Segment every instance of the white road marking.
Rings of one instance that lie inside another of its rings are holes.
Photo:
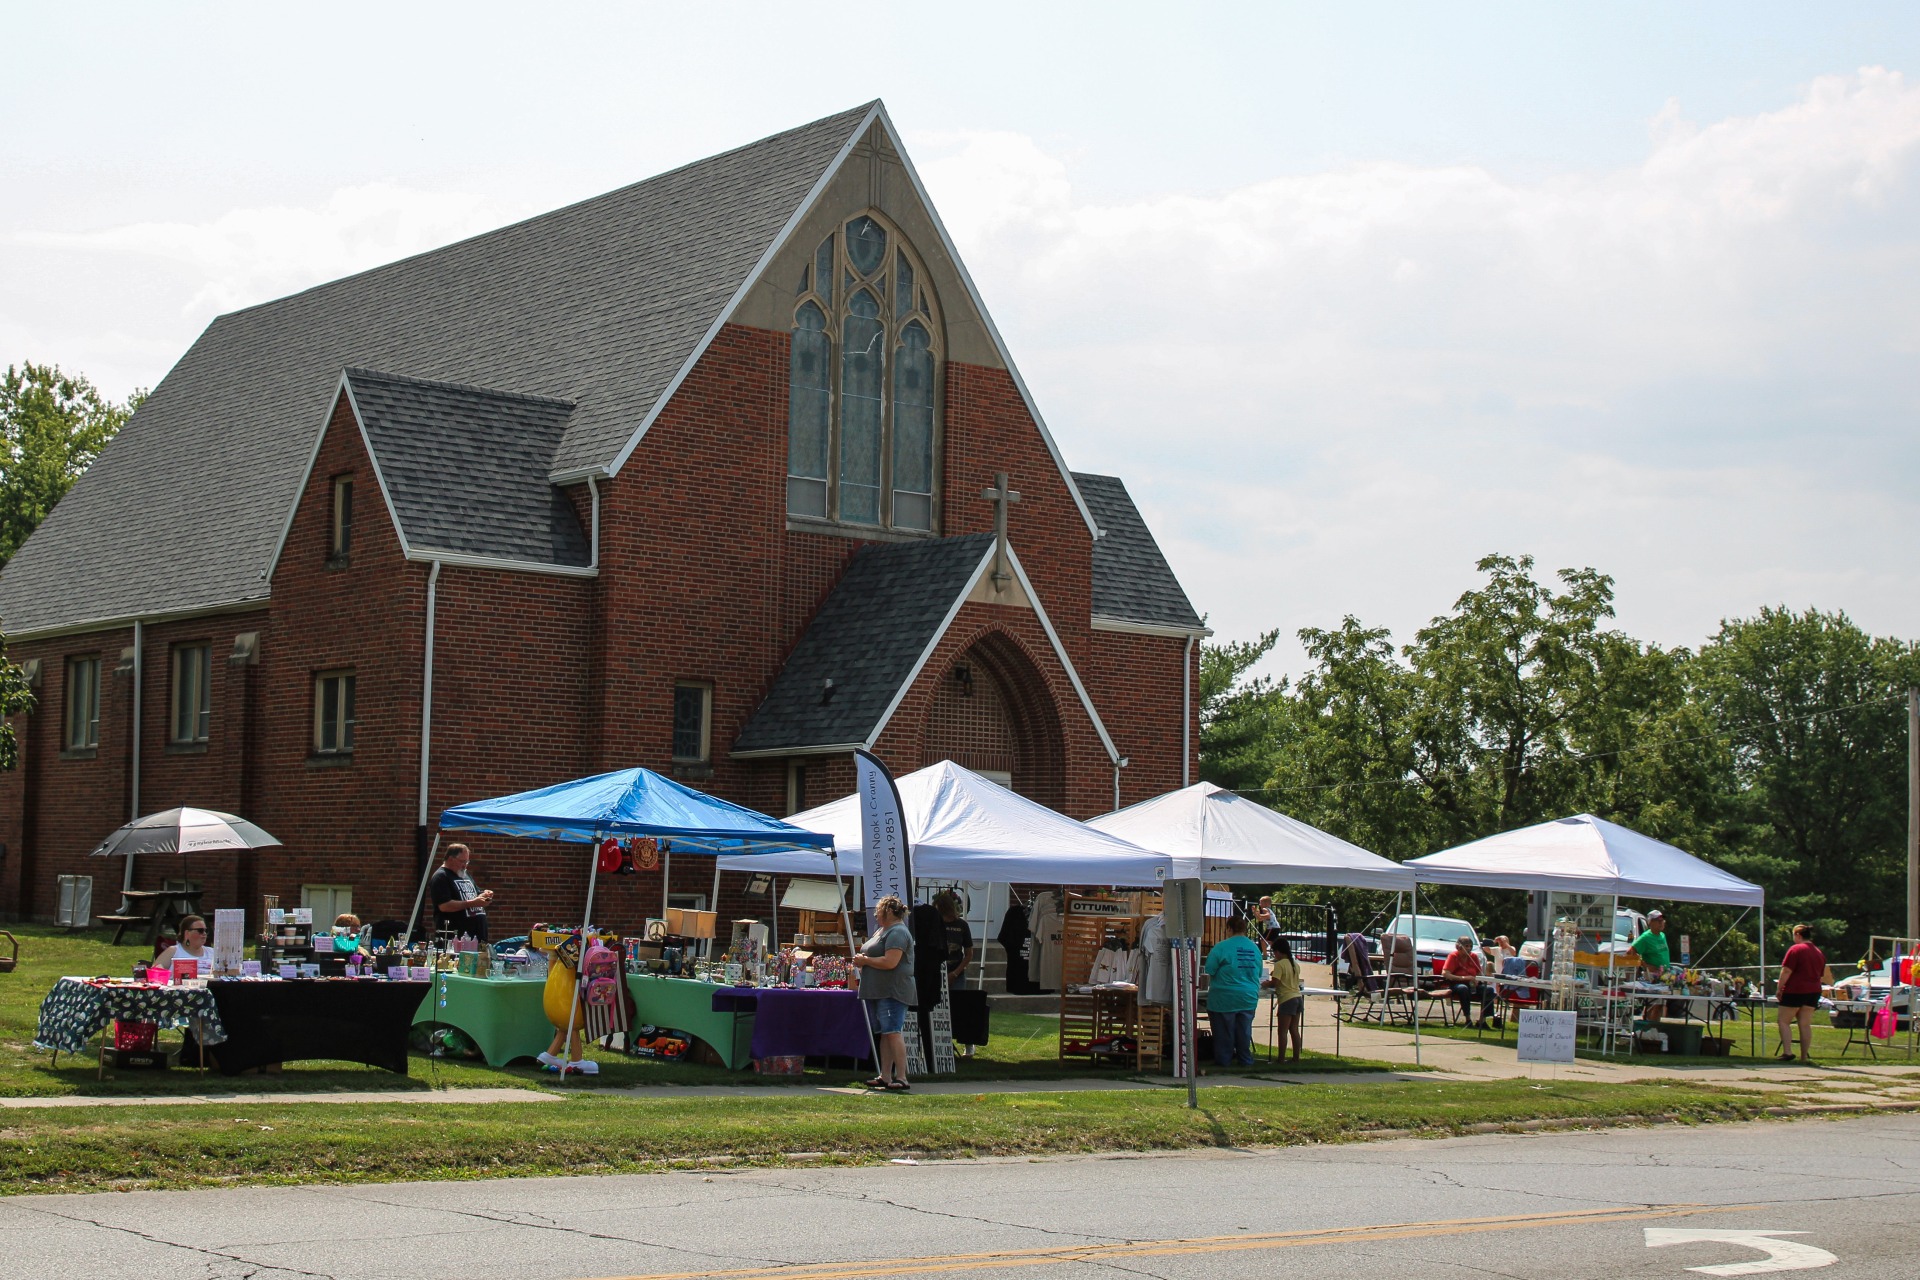
[[[1738,1245],[1765,1253],[1768,1257],[1748,1262],[1690,1267],[1686,1270],[1708,1275],[1727,1277],[1821,1268],[1839,1261],[1834,1254],[1812,1245],[1776,1238],[1807,1234],[1799,1231],[1701,1230],[1661,1228],[1644,1228],[1646,1247],[1655,1248],[1684,1243],[1724,1243]]]

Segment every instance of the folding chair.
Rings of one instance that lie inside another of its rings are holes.
[[[1383,1006],[1383,1021],[1389,1023],[1400,1021],[1413,1022],[1417,1016],[1417,1003],[1423,994],[1418,986],[1417,965],[1413,939],[1407,935],[1387,934],[1382,937],[1386,973]]]

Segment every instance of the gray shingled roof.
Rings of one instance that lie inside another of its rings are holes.
[[[569,401],[403,377],[356,369],[346,371],[352,397],[373,448],[374,457],[409,546],[557,565],[586,566],[591,558],[590,542],[565,494],[548,480],[547,466],[576,406]]]
[[[656,403],[762,254],[872,108],[868,104],[567,208],[215,320],[153,392],[141,409],[0,574],[0,624],[13,633],[265,600],[267,566],[342,369],[358,366],[565,398],[577,405],[549,465],[561,474],[608,465]]]
[[[1145,624],[1200,630],[1204,626],[1119,478],[1075,472],[1073,477],[1105,535],[1093,541],[1092,608],[1093,615]]]
[[[864,743],[870,738],[885,710],[912,673],[914,665],[973,578],[994,541],[991,534],[867,546],[860,550],[801,638],[766,697],[732,747],[736,753]],[[824,681],[833,680],[833,698],[822,703]]]

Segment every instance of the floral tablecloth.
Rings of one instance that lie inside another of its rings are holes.
[[[102,984],[83,978],[63,977],[41,1004],[34,1047],[57,1052],[81,1053],[89,1041],[112,1021],[147,1022],[166,1030],[194,1026],[202,1044],[217,1045],[227,1038],[212,994],[208,989],[138,984]]]

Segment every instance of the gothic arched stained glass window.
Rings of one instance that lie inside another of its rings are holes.
[[[913,532],[934,532],[937,519],[941,329],[925,284],[925,269],[897,229],[871,211],[852,218],[821,242],[800,274],[800,298],[794,313],[789,378],[788,512],[791,516]]]

